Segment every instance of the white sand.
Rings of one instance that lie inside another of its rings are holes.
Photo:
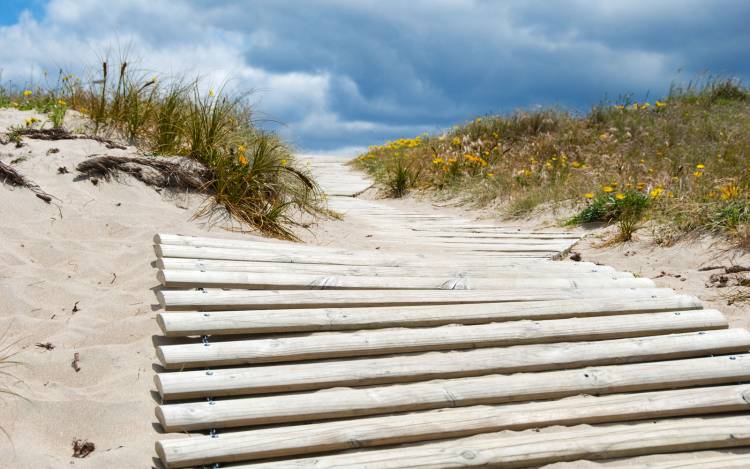
[[[0,400],[0,425],[12,436],[12,443],[0,434],[0,467],[28,468],[91,467],[151,467],[157,430],[154,426],[153,365],[156,361],[152,338],[159,330],[154,320],[155,298],[151,289],[156,286],[152,238],[156,231],[201,234],[208,230],[190,218],[202,199],[196,196],[171,198],[129,177],[117,182],[76,181],[75,165],[91,153],[118,155],[133,154],[134,150],[110,150],[92,140],[45,141],[24,139],[25,146],[17,150],[12,143],[0,147],[0,161],[7,162],[22,156],[28,159],[13,166],[56,198],[49,206],[28,190],[0,184],[0,333],[6,331],[0,342],[18,352],[14,358],[24,365],[8,369],[19,381],[0,376],[0,382],[25,398],[6,396]],[[87,439],[95,443],[96,451],[85,459],[71,458],[73,438]],[[32,114],[0,109],[0,131]],[[75,372],[70,364],[76,351],[80,357],[80,372]],[[34,345],[49,342],[55,347],[51,352]],[[71,173],[58,175],[58,167],[66,166]],[[46,154],[50,148],[58,148],[60,153]]]

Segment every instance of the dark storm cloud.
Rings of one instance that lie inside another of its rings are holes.
[[[236,73],[244,86],[262,90],[259,105],[265,114],[288,124],[282,131],[306,150],[326,150],[377,143],[383,139],[436,130],[488,112],[508,112],[521,107],[554,104],[582,112],[603,98],[632,93],[638,98],[663,95],[673,79],[691,79],[706,71],[747,79],[750,75],[750,3],[742,0],[692,1],[515,1],[427,0],[362,2],[330,0],[312,2],[287,0],[234,2],[202,1],[173,2],[151,1],[118,2],[116,9],[94,1],[54,0],[40,23],[66,30],[80,41],[103,40],[113,29],[146,49],[143,56],[180,57],[172,66],[182,62],[206,73]],[[202,54],[190,55],[190,47],[204,47]]]

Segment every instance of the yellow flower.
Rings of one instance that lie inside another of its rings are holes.
[[[640,107],[640,109],[644,110],[649,108],[650,107],[650,103],[646,102],[647,103],[643,103]]]
[[[243,145],[239,145],[237,149],[238,151],[238,153],[243,154],[246,152],[246,147]]]
[[[282,159],[280,162],[281,166],[285,166],[287,165],[287,161],[286,159]]]
[[[28,97],[32,95],[34,93],[30,90],[27,89],[23,91],[23,95],[24,97]]]
[[[214,97],[215,95],[214,89],[212,87],[210,90],[209,88],[208,95],[210,97]]]
[[[490,178],[494,178],[494,173],[487,173],[487,177]]]
[[[248,160],[244,154],[240,154],[238,158],[239,163],[245,166],[248,164]]]
[[[437,157],[432,160],[432,163],[436,165],[442,164],[444,162],[443,158]]]
[[[523,175],[527,177],[528,177],[532,176],[533,172],[529,169],[525,169],[523,172]]]
[[[694,173],[693,171],[693,175],[696,179],[697,178],[701,177],[703,173],[700,171],[695,171]]]
[[[614,107],[619,110],[624,110],[625,108],[625,106],[621,105],[615,105]]]
[[[603,133],[598,136],[599,140],[603,142],[607,140],[609,138],[608,134],[604,133]]]
[[[696,170],[697,169],[701,170],[705,168],[705,165],[703,164],[697,164],[696,166]]]
[[[652,198],[656,198],[660,196],[663,193],[664,189],[660,187],[656,187],[650,191],[650,195]]]
[[[577,161],[573,161],[571,164],[572,167],[577,169],[582,167],[582,165],[581,163]]]
[[[610,193],[614,191],[614,188],[611,186],[603,186],[602,189],[602,191],[606,193]]]
[[[655,103],[656,107],[659,108],[665,107],[668,104],[665,102],[657,100]]]
[[[721,196],[721,200],[729,200],[737,197],[740,193],[740,188],[736,185],[732,184],[728,184],[720,188]]]
[[[62,99],[58,99],[57,104],[60,106],[66,106],[66,101]]]
[[[593,199],[595,194],[591,192],[587,192],[589,193],[585,193],[583,196],[588,199]]]
[[[451,141],[452,145],[458,146],[461,145],[461,139],[458,137],[454,137]]]
[[[639,182],[636,184],[636,188],[639,190],[643,190],[645,188],[646,184],[642,182]]]
[[[625,194],[621,193],[617,193],[615,196],[616,199],[619,200],[624,200],[626,198]]]

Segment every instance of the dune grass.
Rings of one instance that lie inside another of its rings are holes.
[[[541,207],[563,207],[581,212],[567,222],[576,223],[598,221],[620,224],[621,240],[629,240],[643,218],[649,218],[665,228],[662,242],[674,241],[679,235],[704,230],[719,231],[727,234],[743,246],[750,247],[750,90],[733,79],[708,79],[685,86],[673,86],[667,98],[651,102],[635,102],[626,96],[617,102],[596,105],[584,116],[557,109],[523,111],[507,116],[484,116],[439,134],[397,140],[373,147],[356,159],[354,164],[370,173],[396,197],[411,189],[438,191],[446,195],[457,196],[478,206],[493,204],[503,205],[507,217],[527,216]]]
[[[28,118],[20,128],[10,129],[9,137],[22,138],[21,128],[62,128],[68,111],[73,110],[88,118],[91,133],[97,136],[116,136],[152,155],[189,157],[203,165],[211,172],[203,191],[211,195],[196,215],[212,218],[228,216],[256,228],[265,234],[293,240],[294,213],[325,214],[324,197],[318,186],[305,169],[295,161],[291,148],[273,133],[260,130],[254,124],[247,94],[229,92],[225,87],[208,88],[197,78],[162,78],[138,69],[124,59],[115,65],[105,60],[86,80],[60,71],[53,84],[45,86],[0,86],[0,106],[46,113],[47,119]]]

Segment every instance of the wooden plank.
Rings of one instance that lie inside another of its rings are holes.
[[[283,395],[230,399],[207,402],[159,405],[156,416],[166,431],[182,431],[343,418],[388,413],[558,398],[585,393],[600,394],[691,387],[695,386],[734,383],[750,379],[750,355],[726,356],[584,368],[580,369],[506,375],[491,375],[362,388],[339,388]]]
[[[612,288],[655,288],[654,282],[646,278],[600,279],[580,278],[576,279],[554,278],[537,279],[515,278],[496,279],[461,277],[406,277],[325,275],[290,273],[268,273],[186,270],[159,270],[156,279],[164,286],[170,288],[234,288],[257,289],[429,289],[456,290],[502,290],[551,288],[555,289]]]
[[[417,352],[432,350],[450,350],[552,342],[598,340],[727,328],[726,318],[717,310],[696,310],[692,311],[657,313],[646,313],[635,316],[612,316],[534,321],[518,321],[477,325],[456,325],[428,328],[413,328],[387,329],[346,332],[314,333],[306,336],[214,342],[207,346],[202,343],[157,346],[157,356],[165,368],[170,369],[255,363],[262,363]]]
[[[717,387],[602,396],[580,396],[554,401],[495,406],[476,406],[361,419],[350,421],[338,421],[270,428],[221,434],[220,438],[203,436],[157,441],[156,452],[168,468],[195,466],[205,464],[303,455],[313,453],[425,441],[438,439],[463,437],[485,433],[549,426],[618,422],[622,421],[750,410],[750,384]]]
[[[354,255],[372,254],[373,250],[352,250],[323,246],[274,241],[261,241],[246,239],[229,239],[183,236],[175,235],[157,234],[154,238],[157,246],[177,246],[199,248],[235,249],[240,250],[250,249],[255,250],[268,250],[301,253],[323,253]],[[570,244],[570,240],[554,241],[541,240],[537,241],[513,243],[496,243],[506,251],[524,251],[528,252],[539,251],[554,251],[556,247],[564,247]],[[421,257],[412,255],[411,257]],[[165,241],[160,243],[157,241]]]
[[[666,453],[696,449],[730,448],[750,445],[750,415],[698,418],[667,419],[654,422],[612,425],[564,427],[542,432],[526,431],[516,434],[506,432],[490,433],[454,440],[387,449],[353,452],[299,459],[235,466],[235,468],[270,468],[279,469],[308,467],[318,469],[349,467],[373,467],[439,469],[470,467],[492,467],[515,468],[580,459],[602,459],[658,453]]]
[[[480,266],[497,265],[504,262],[521,265],[524,253],[516,253],[519,257],[510,256],[509,260],[495,259],[489,259],[482,254],[468,255],[463,255],[451,262],[451,256],[435,257],[430,258],[406,254],[402,255],[380,254],[375,250],[368,254],[346,253],[332,253],[317,251],[280,252],[279,250],[251,248],[244,249],[200,247],[167,245],[154,245],[157,256],[183,258],[252,261],[321,264],[396,266],[406,265],[417,266],[450,266],[457,268],[464,266]],[[529,261],[535,263],[540,262],[536,257]]]
[[[195,259],[173,258],[158,258],[156,263],[157,268],[169,270],[184,270],[274,273],[283,272],[297,274],[343,275],[381,276],[421,277],[425,274],[424,268],[415,267],[350,266],[344,265],[304,264]],[[612,278],[634,278],[631,273],[615,271],[611,268],[603,269],[597,267],[581,270],[568,269],[564,267],[555,270],[547,267],[542,271],[524,266],[501,266],[494,268],[469,268],[462,270],[450,267],[430,268],[430,274],[451,277],[507,278]]]
[[[453,324],[479,324],[527,319],[537,320],[686,310],[702,308],[701,302],[695,297],[679,295],[660,298],[618,298],[492,303],[394,307],[306,309],[302,315],[298,309],[199,312],[157,312],[157,321],[165,335],[174,337],[193,335],[247,334],[349,330],[395,327],[420,327]]]
[[[388,306],[485,303],[529,301],[626,297],[633,298],[651,298],[668,297],[674,295],[673,290],[666,288],[645,288],[613,289],[573,290],[554,289],[489,291],[477,290],[382,290],[378,291],[322,290],[263,290],[259,291],[237,290],[217,290],[211,289],[191,291],[175,290],[162,290],[156,292],[157,299],[166,310],[194,309],[211,310],[310,308]]]
[[[745,352],[750,350],[750,332],[740,329],[727,329],[714,331],[587,342],[528,345],[460,351],[433,352],[365,359],[341,360],[283,365],[237,368],[161,373],[155,376],[156,387],[163,400],[299,391],[345,386],[359,386],[449,378],[574,368],[587,366],[630,363]]]
[[[692,469],[747,469],[750,461],[750,450],[743,448],[731,452],[703,451],[698,451],[683,453],[671,453],[667,459],[653,460],[646,461],[642,458],[632,458],[602,465],[589,463],[588,468],[601,466],[611,469]],[[572,469],[579,466],[575,462],[568,464],[562,463],[555,466],[555,469]]]

